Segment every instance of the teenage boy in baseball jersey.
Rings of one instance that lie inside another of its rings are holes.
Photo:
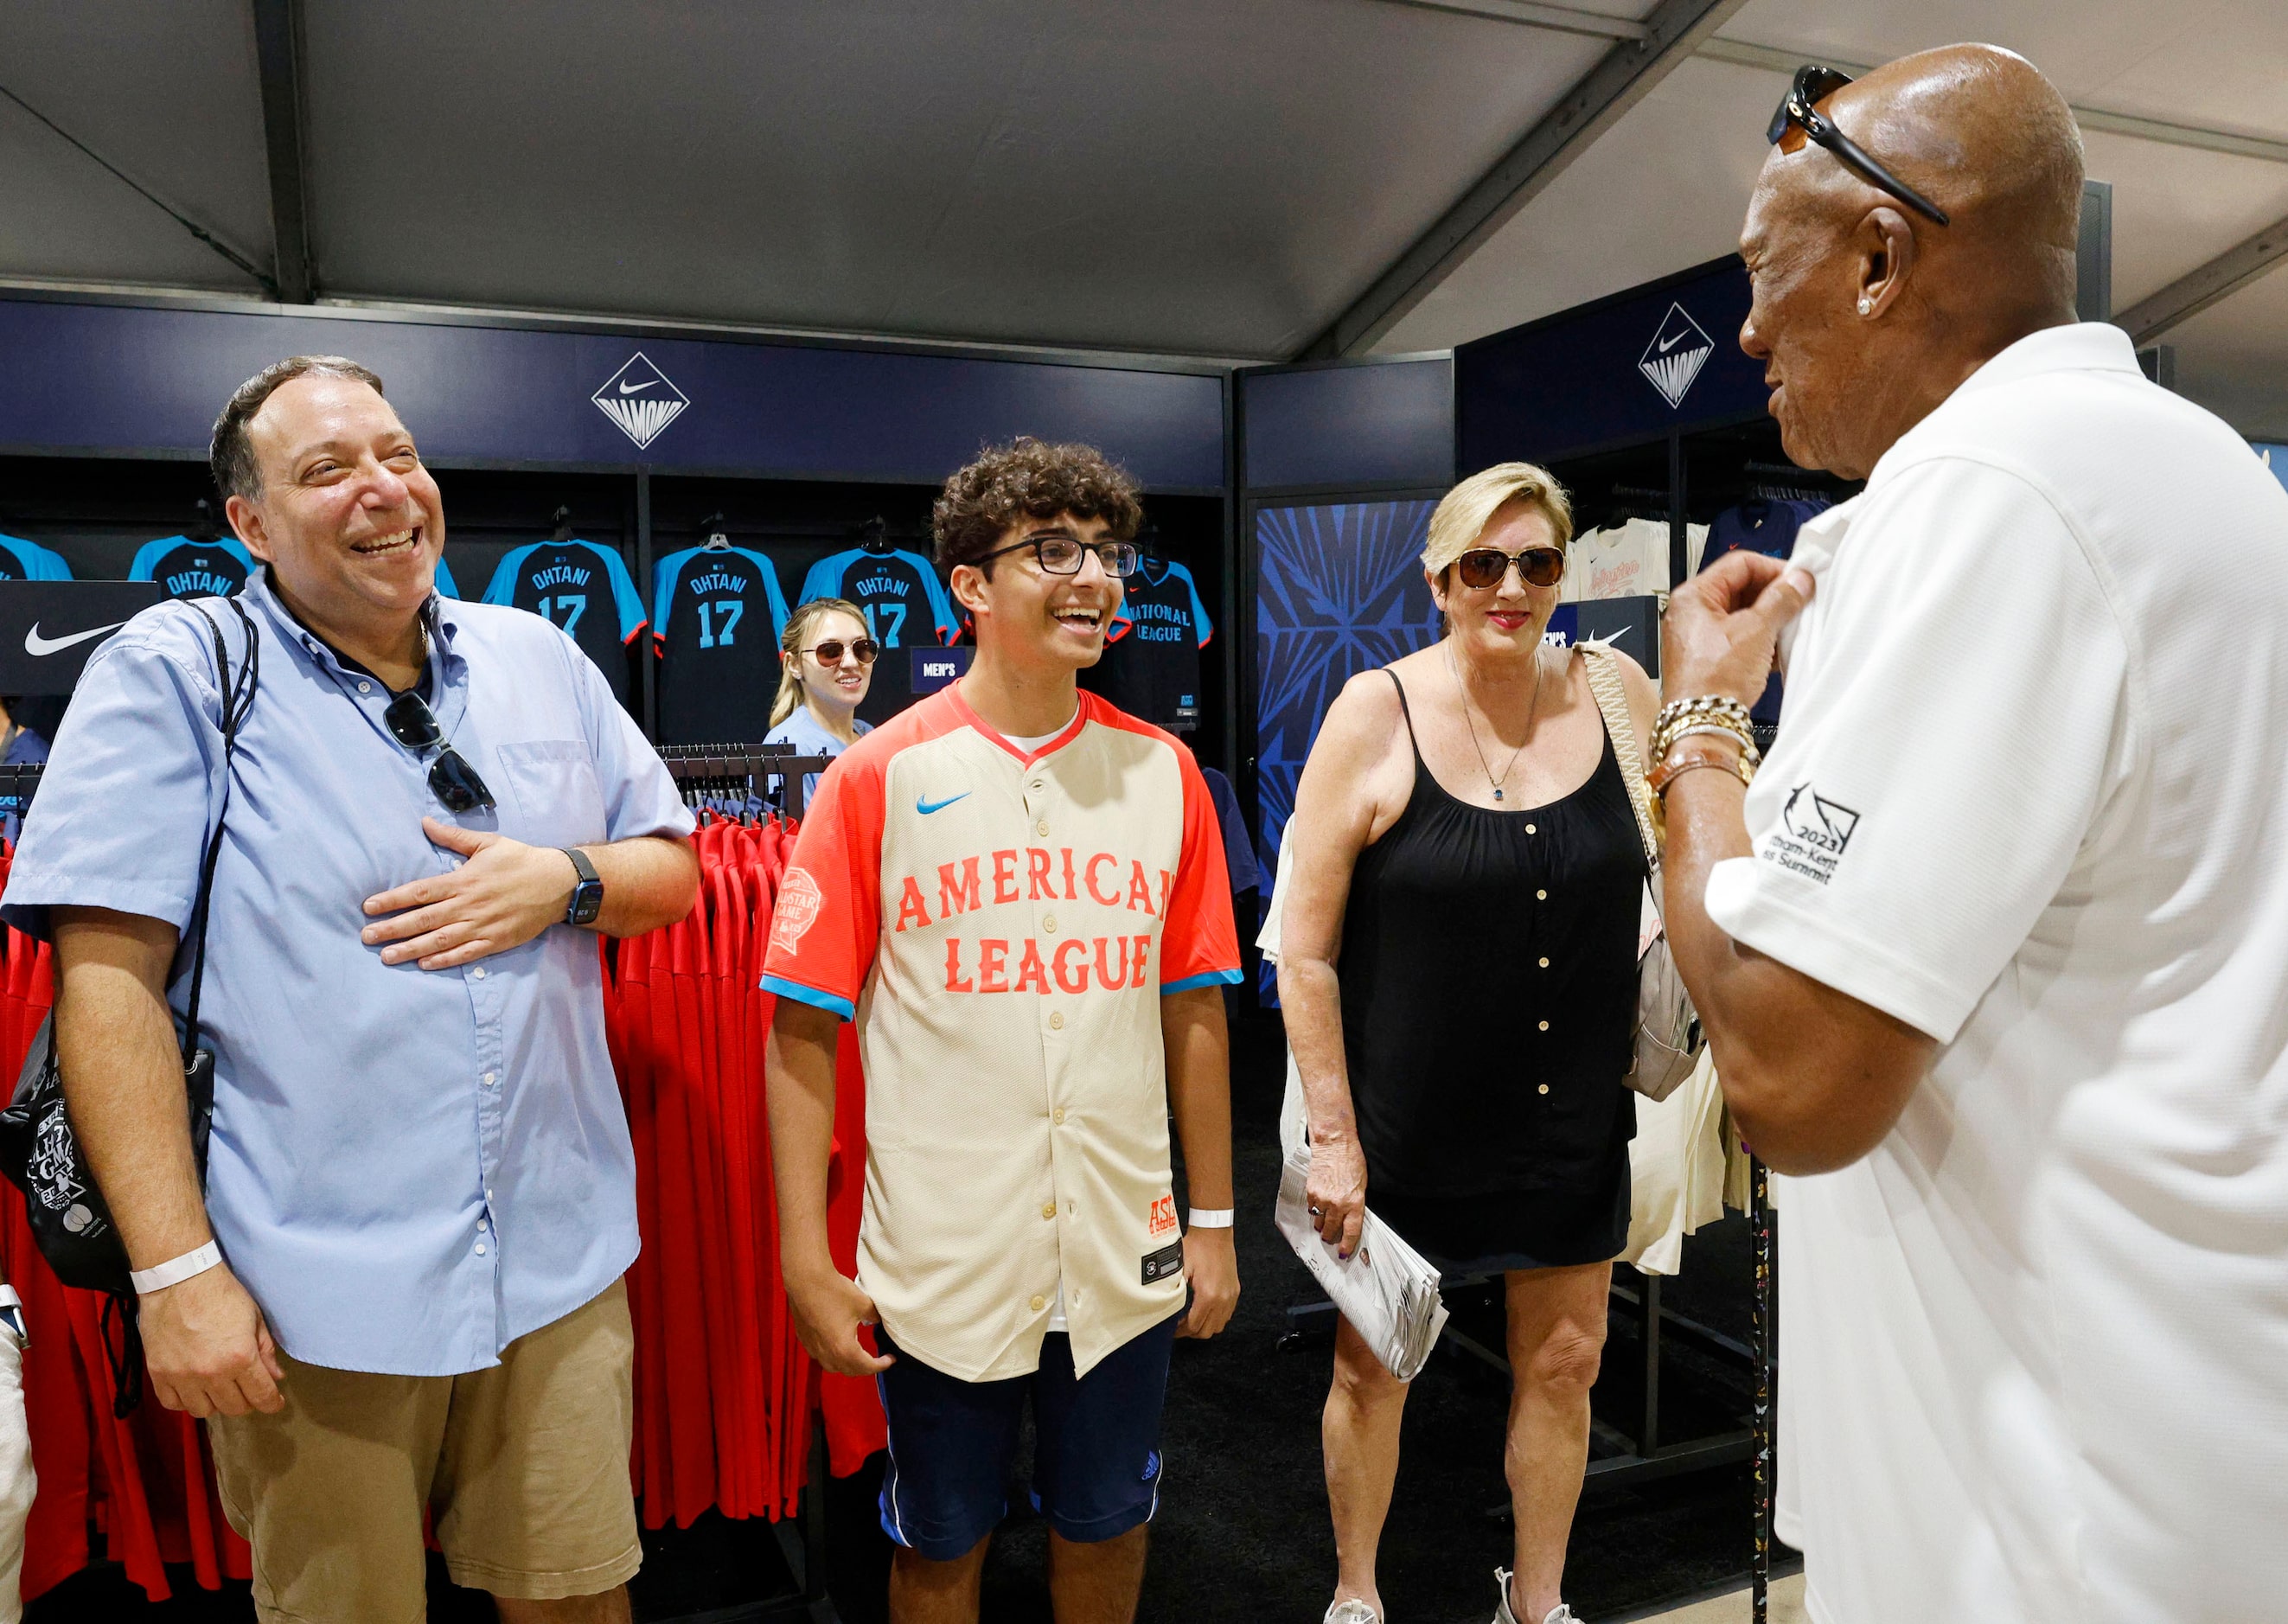
[[[1092,449],[1021,439],[954,474],[934,508],[937,556],[977,631],[978,655],[966,676],[859,740],[826,773],[781,889],[763,985],[779,996],[767,1065],[786,1286],[802,1341],[828,1370],[878,1374],[891,1446],[879,1505],[896,1552],[889,1594],[894,1624],[973,1624],[988,1538],[1007,1510],[1003,1482],[1029,1402],[1038,1434],[1031,1489],[1051,1527],[1049,1581],[1058,1624],[1124,1624],[1134,1616],[1160,1477],[1158,1429],[1172,1339],[1219,1332],[1236,1304],[1224,987],[1241,976],[1219,834],[1209,791],[1182,744],[1076,688],[1118,611],[1140,512],[1132,482]],[[867,1178],[856,1281],[836,1272],[825,1234],[837,1024],[856,1021],[867,1077]],[[1186,1156],[1191,1223],[1178,1223],[1167,1125],[1172,1109]]]

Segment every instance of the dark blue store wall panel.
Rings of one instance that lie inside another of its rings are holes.
[[[1439,636],[1438,615],[1418,561],[1434,502],[1416,500],[1264,508],[1257,515],[1258,761],[1259,856],[1266,877],[1275,876],[1279,849],[1303,766],[1329,705],[1351,677],[1426,646]],[[1275,979],[1267,966],[1262,992],[1275,1003]]]
[[[1443,487],[1451,482],[1454,466],[1453,366],[1442,358],[1328,365],[1240,373],[1244,434],[1243,485],[1254,490],[1333,487]]]
[[[1750,306],[1749,283],[1743,261],[1732,255],[1690,271],[1463,346],[1455,352],[1455,383],[1460,469],[1473,471],[1505,460],[1552,461],[1575,454],[1760,414],[1768,398],[1760,364],[1739,349],[1738,335]]]
[[[1022,433],[1098,444],[1154,490],[1219,490],[1225,481],[1221,379],[1204,374],[846,347],[595,334],[559,330],[38,300],[0,300],[0,346],[11,382],[0,394],[0,449],[203,453],[214,418],[232,388],[267,363],[297,352],[343,353],[375,370],[428,457],[441,463],[624,466],[777,476],[934,482],[974,455],[980,444]]]

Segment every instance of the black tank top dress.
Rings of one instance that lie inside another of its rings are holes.
[[[1357,859],[1347,906],[1337,970],[1350,1086],[1368,1175],[1367,1204],[1387,1224],[1449,1274],[1589,1263],[1616,1257],[1625,1245],[1630,1213],[1629,1145],[1636,1118],[1625,1077],[1632,1063],[1641,898],[1648,866],[1620,767],[1608,737],[1590,780],[1562,800],[1516,812],[1472,807],[1444,792],[1422,761],[1402,685],[1393,672],[1415,754],[1414,787],[1402,816]]]

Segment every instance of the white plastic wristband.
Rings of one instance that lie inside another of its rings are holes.
[[[1190,1227],[1206,1229],[1228,1229],[1234,1227],[1235,1209],[1205,1209],[1191,1208],[1187,1212]]]
[[[219,1265],[223,1260],[218,1244],[211,1240],[196,1249],[147,1270],[131,1272],[131,1283],[138,1294],[147,1294],[180,1283]]]

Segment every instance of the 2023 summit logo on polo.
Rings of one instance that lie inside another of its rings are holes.
[[[1641,371],[1674,410],[1678,408],[1714,351],[1714,342],[1680,304],[1672,303],[1638,364]]]
[[[1781,826],[1766,833],[1759,856],[1823,885],[1829,882],[1860,821],[1860,813],[1816,793],[1807,782],[1793,787],[1783,807]]]
[[[646,448],[691,404],[687,396],[639,351],[592,396],[592,402],[640,449]]]

